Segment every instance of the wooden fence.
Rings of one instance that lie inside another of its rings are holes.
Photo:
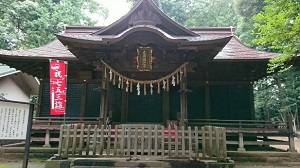
[[[158,156],[175,157],[211,159],[215,158],[220,161],[224,161],[227,157],[226,140],[226,133],[225,128],[208,126],[198,127],[166,127],[159,125],[118,125],[113,128],[109,125],[106,129],[103,125],[99,127],[97,125],[91,126],[79,125],[76,124],[72,125],[62,125],[60,131],[59,145],[58,152],[58,156],[73,156],[77,157],[88,156],[101,156],[106,157],[115,156],[119,157],[126,156],[141,156],[145,155],[150,156]]]
[[[65,119],[62,117],[35,117],[33,118],[32,129],[32,138],[31,136],[32,141],[39,142],[45,142],[43,146],[43,147],[47,147],[50,148],[50,142],[58,142],[60,138],[57,138],[57,134],[59,134],[60,129],[60,125],[62,125],[65,121],[65,124],[87,124],[103,124],[103,122],[101,118],[93,117],[65,117]],[[40,136],[40,134],[44,135],[45,136]]]

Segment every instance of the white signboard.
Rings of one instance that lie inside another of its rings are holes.
[[[30,105],[28,104],[20,104],[16,103],[4,102],[0,101],[0,140],[24,140],[26,139],[26,135],[28,123],[29,111]]]

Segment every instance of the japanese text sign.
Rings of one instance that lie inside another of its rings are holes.
[[[19,104],[7,102],[0,101],[0,140],[25,140],[26,138],[27,129],[28,123],[29,109],[29,105],[27,104]]]
[[[65,113],[66,97],[66,64],[68,64],[64,61],[52,60],[50,60],[50,66],[49,64],[50,70],[49,69],[50,77],[50,115],[62,115]]]
[[[148,47],[139,47],[137,50],[137,69],[140,71],[148,71],[152,70],[152,48]]]

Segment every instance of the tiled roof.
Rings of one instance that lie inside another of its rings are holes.
[[[59,58],[67,60],[76,60],[77,58],[69,51],[66,48],[60,41],[55,40],[45,45],[37,48],[26,50],[20,50],[14,51],[0,50],[0,62],[2,57],[13,57],[29,59],[50,59],[48,58],[57,59]],[[253,49],[249,48],[241,43],[237,37],[233,36],[231,39],[223,49],[214,59],[215,60],[252,60],[263,60],[271,58],[276,56],[278,54],[260,51]],[[192,28],[192,30],[201,36],[193,37],[185,38],[189,41],[211,40],[223,38],[233,35],[232,28],[228,27],[229,28]],[[104,38],[117,38],[117,36],[94,36],[89,34],[103,27],[69,26],[65,28],[63,36],[68,37],[75,37],[81,39],[85,39],[96,40],[100,41]],[[171,37],[180,39],[185,37]]]
[[[276,53],[272,53],[260,51],[253,49],[249,48],[241,43],[235,35],[227,44],[222,50],[222,51],[218,53],[214,60],[244,60],[263,59],[269,59],[274,57],[278,55]]]
[[[71,52],[67,50],[63,44],[56,39],[56,40],[53,41],[43,46],[36,48],[25,50],[17,50],[13,51],[5,50],[0,50],[0,58],[9,56],[8,57],[12,56],[20,58],[35,59],[57,59],[62,58],[68,60],[75,60],[77,59]]]
[[[101,35],[81,34],[83,33],[77,34],[73,34],[71,33],[58,35],[64,37],[80,40],[90,41],[97,42],[104,42],[107,40],[116,40],[124,38],[128,34],[135,31],[144,31],[146,30],[150,32],[154,32],[161,35],[166,39],[169,41],[177,41],[182,40],[186,42],[195,42],[208,41],[221,39],[230,37],[232,35],[228,35],[210,36],[178,36],[170,35],[157,27],[150,25],[138,25],[131,27],[126,30],[123,32],[117,35]]]

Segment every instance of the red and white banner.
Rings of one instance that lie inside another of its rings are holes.
[[[49,69],[50,77],[50,115],[61,115],[65,114],[66,96],[66,67],[67,62],[63,61],[55,60],[50,60],[50,65],[49,63],[50,71]]]

